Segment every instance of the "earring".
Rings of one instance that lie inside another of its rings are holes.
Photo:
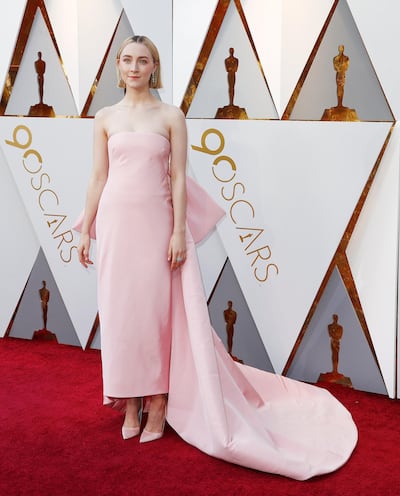
[[[117,68],[118,83],[118,87],[121,88],[126,88],[126,85],[123,79],[122,79],[120,71]]]
[[[156,84],[156,77],[155,73],[152,73],[151,78],[151,85],[153,88]]]

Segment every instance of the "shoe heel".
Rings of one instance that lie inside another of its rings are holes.
[[[156,440],[157,440],[163,437],[164,431],[165,421],[161,432],[156,432],[156,433],[143,430],[141,435],[140,438],[140,443],[144,443],[149,442]]]
[[[137,427],[128,427],[122,426],[121,430],[122,436],[123,439],[126,440],[130,439],[139,435],[140,433],[140,427],[142,419],[143,406],[143,402],[142,400],[140,408],[138,412],[138,416],[139,426]]]
[[[165,409],[164,418],[161,432],[151,432],[144,429],[140,437],[140,443],[144,443],[152,441],[157,440],[163,437],[164,433],[166,418],[166,407]]]

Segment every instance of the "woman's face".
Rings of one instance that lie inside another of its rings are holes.
[[[148,48],[144,44],[132,42],[127,45],[122,51],[119,60],[117,60],[117,65],[120,72],[121,78],[124,81],[127,88],[131,87],[134,88],[148,87],[151,75],[156,69],[156,65]]]

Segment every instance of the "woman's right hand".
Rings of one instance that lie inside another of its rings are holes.
[[[81,234],[79,243],[78,248],[78,254],[80,263],[87,269],[88,265],[92,265],[94,263],[90,260],[89,256],[90,250],[90,238],[89,234]]]

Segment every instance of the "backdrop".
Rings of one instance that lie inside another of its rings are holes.
[[[77,233],[70,227],[83,208],[92,159],[92,118],[99,108],[117,102],[123,95],[116,85],[115,56],[120,42],[131,34],[147,34],[159,47],[164,87],[154,93],[163,101],[180,106],[186,115],[189,134],[188,171],[227,212],[212,235],[197,248],[212,324],[236,360],[305,381],[334,380],[355,388],[398,397],[400,393],[398,316],[399,158],[400,68],[398,62],[400,3],[396,0],[153,0],[135,0],[14,0],[2,14],[0,74],[3,89],[0,107],[0,227],[3,234],[0,262],[0,334],[30,339],[39,335],[81,347],[101,348],[96,304],[96,266],[86,271],[77,262]],[[43,280],[48,293],[43,297]]]

